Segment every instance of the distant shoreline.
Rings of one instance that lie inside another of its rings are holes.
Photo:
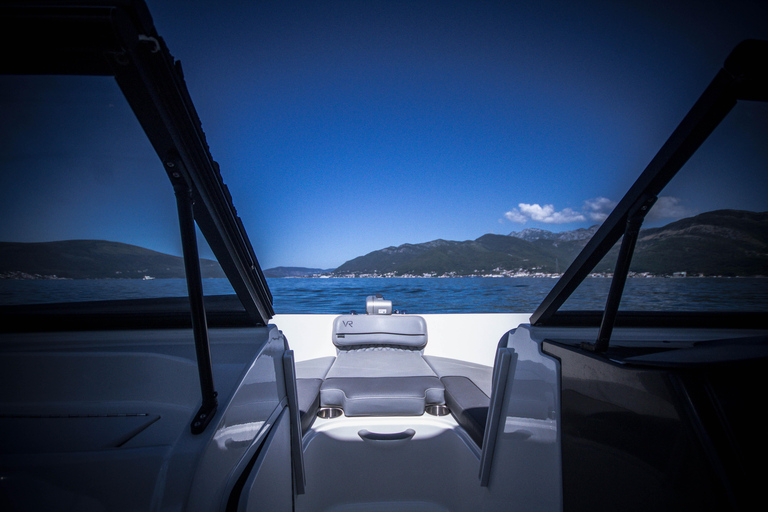
[[[60,277],[56,275],[51,275],[31,274],[23,272],[17,271],[12,272],[8,272],[0,273],[0,279],[9,280],[70,280],[71,278]]]
[[[389,278],[400,279],[455,279],[478,278],[494,279],[503,278],[513,279],[519,278],[556,279],[562,278],[562,274],[520,274],[512,275],[494,274],[472,275],[391,275],[371,274],[349,275],[331,275],[323,274],[316,275],[268,277],[268,279],[356,279],[360,278],[381,279]],[[151,276],[144,277],[76,278],[62,277],[51,275],[30,274],[21,272],[0,273],[0,280],[14,280],[18,281],[35,280],[63,280],[78,281],[101,280],[132,281],[178,279],[184,279],[183,277],[165,278],[155,278]],[[630,273],[629,278],[641,279],[652,278],[677,279],[715,279],[768,278],[767,275],[730,276],[720,275],[709,276],[699,275],[657,275],[642,273],[643,274]],[[591,273],[586,278],[605,278],[609,279],[613,278],[613,273]],[[223,277],[208,277],[202,279],[227,279]]]
[[[384,275],[363,274],[359,275],[317,275],[273,277],[269,279],[339,279],[372,278],[379,279],[384,278],[407,279],[445,279],[482,278],[507,278],[511,279],[520,278],[558,279],[562,277],[562,274],[532,274],[510,275],[493,274],[477,275],[420,275]],[[737,276],[715,275],[710,276],[700,275],[679,276],[671,275],[662,275],[640,274],[630,273],[629,278],[643,279],[648,278],[680,279],[741,278],[767,278],[768,275],[753,275]],[[589,278],[613,278],[613,273],[594,273],[587,276]]]

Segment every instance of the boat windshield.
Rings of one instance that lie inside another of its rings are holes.
[[[0,126],[3,147],[0,158],[0,211],[4,222],[0,224],[0,305],[184,296],[187,292],[174,190],[152,146],[112,76],[0,75],[0,98],[3,114]],[[204,237],[197,233],[205,294],[234,294]]]
[[[620,309],[630,311],[768,311],[768,196],[764,195],[768,187],[768,103],[742,100],[736,106],[669,183],[644,221],[631,261],[629,276],[620,303]],[[605,306],[619,251],[620,241],[605,256],[562,306],[560,310],[602,310]]]

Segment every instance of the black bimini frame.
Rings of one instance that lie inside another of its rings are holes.
[[[560,307],[613,246],[624,236],[596,343],[592,348],[598,351],[606,351],[615,322],[635,243],[642,221],[661,191],[731,110],[739,100],[768,101],[768,41],[747,40],[739,44],[726,59],[724,66],[617,206],[529,319],[532,325],[561,325],[565,323],[583,323],[585,315],[564,315],[557,313]],[[569,321],[564,322],[557,316],[568,317]]]
[[[176,193],[189,296],[203,399],[203,404],[191,427],[194,433],[201,433],[217,408],[212,376],[205,310],[194,226],[196,222],[229,280],[253,325],[265,325],[274,313],[269,289],[216,162],[212,159],[201,125],[185,84],[180,63],[174,59],[157,33],[146,5],[142,1],[118,0],[108,3],[92,0],[73,2],[45,0],[33,3],[4,4],[0,8],[0,39],[3,49],[2,74],[52,74],[113,75],[159,157]]]

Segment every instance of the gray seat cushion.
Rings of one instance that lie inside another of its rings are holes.
[[[335,360],[333,356],[301,361],[295,363],[298,400],[302,430],[303,434],[310,428],[316,416],[320,403],[320,387],[329,369]]]
[[[326,375],[326,379],[356,377],[425,377],[438,377],[432,369],[426,362],[418,351],[404,350],[389,348],[377,347],[366,349],[339,351],[336,359]]]
[[[376,347],[365,349],[340,351],[320,388],[320,401],[322,407],[342,407],[347,416],[405,415],[422,415],[427,405],[444,404],[444,387],[437,376],[418,351]]]

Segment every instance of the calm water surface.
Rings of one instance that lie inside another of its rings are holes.
[[[427,314],[438,313],[533,312],[557,281],[545,278],[455,278],[451,279],[429,278],[345,278],[341,279],[285,278],[267,280],[274,297],[274,308],[277,313],[326,313],[335,314],[353,311],[364,314],[366,296],[379,293],[393,302],[393,307],[402,312]],[[768,280],[759,278],[635,278],[629,279],[622,302],[622,310],[727,310],[768,311]],[[127,280],[0,280],[0,305],[177,296],[186,296],[186,284],[183,279]],[[611,280],[604,278],[587,278],[562,309],[582,310],[603,308]],[[226,279],[204,279],[205,294],[229,294],[234,293]]]

